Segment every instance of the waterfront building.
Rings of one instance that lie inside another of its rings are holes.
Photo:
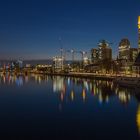
[[[106,60],[110,60],[111,62],[112,58],[112,50],[109,43],[107,41],[103,40],[101,40],[98,45],[98,48],[95,48],[91,49],[91,61],[92,63],[96,63],[100,61]]]
[[[112,54],[112,50],[110,46],[110,43],[106,42],[108,41],[102,40],[101,40],[98,45],[98,48],[95,48],[91,49],[91,64],[86,67],[86,71],[91,71],[95,73],[108,73],[110,68],[111,68]]]
[[[85,66],[85,71],[88,72],[96,73],[96,74],[100,72],[101,68],[101,65],[98,63],[93,63],[95,64],[90,64]]]
[[[133,73],[138,74],[139,76],[140,72],[140,16],[138,16],[138,54],[136,58],[135,62],[133,66]]]
[[[131,48],[131,46],[130,41],[126,38],[125,38],[121,40],[119,44],[118,51],[119,49],[119,55],[117,60],[117,64],[118,63],[120,67],[119,69],[120,73],[128,74],[132,73],[132,69],[134,68],[132,68],[137,56],[138,56],[138,49],[136,48]]]
[[[138,74],[139,76],[140,72],[140,52],[137,57],[133,66],[133,72],[134,74]]]
[[[125,59],[129,60],[130,58],[130,41],[129,40],[125,38],[126,39],[122,39],[119,44],[119,59]]]
[[[89,64],[89,59],[86,55],[83,59],[83,66],[85,66]]]
[[[31,64],[27,63],[26,65],[25,63],[24,70],[26,73],[27,73],[33,70],[33,66]]]
[[[94,48],[92,49],[91,50],[91,62],[94,63],[98,62],[99,58],[99,53],[98,49]]]
[[[129,55],[130,61],[131,62],[135,62],[136,59],[138,55],[138,49],[136,48],[130,48],[130,54],[129,52],[130,57]]]
[[[20,67],[18,68],[23,68],[23,61],[19,60],[17,60],[16,64]]]
[[[23,61],[19,60],[15,60],[17,61],[13,61],[9,63],[8,64],[6,69],[9,70],[13,70],[11,71],[15,70],[17,72],[18,72],[23,69]]]
[[[26,64],[25,66],[26,68],[30,68],[31,66],[31,64]]]
[[[37,72],[51,72],[52,68],[52,65],[44,64],[40,64],[36,65],[36,68]]]
[[[54,58],[53,56],[53,67],[55,72],[58,72],[64,70],[64,58],[59,56],[55,56]]]
[[[110,60],[111,62],[112,58],[112,50],[108,42],[104,40],[103,40],[99,42],[98,47],[98,56],[100,61],[105,60]]]

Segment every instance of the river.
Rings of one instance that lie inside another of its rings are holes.
[[[0,139],[36,139],[40,140],[49,139],[55,139],[59,140],[64,139],[79,140],[83,139],[88,140],[104,140],[102,139],[112,140],[117,139],[136,140],[140,138],[140,92],[139,88],[127,88],[116,85],[111,81],[91,79],[84,79],[68,77],[54,76],[34,75],[36,74],[18,76],[9,74],[3,75],[1,73],[0,78]]]

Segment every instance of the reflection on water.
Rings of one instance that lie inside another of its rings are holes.
[[[23,76],[19,75],[17,77],[17,75],[3,74],[5,75],[1,74],[0,77],[0,83],[3,84],[10,84],[8,85],[12,84],[16,84],[18,86],[22,86],[23,84]],[[24,77],[26,82],[28,82],[28,77],[26,76]]]
[[[138,106],[136,117],[136,121],[138,129],[139,135],[140,133],[140,103]]]
[[[83,101],[85,101],[86,98],[86,94],[85,89],[83,89],[82,94]]]
[[[63,111],[63,107],[68,103],[73,103],[78,102],[86,104],[87,103],[92,100],[92,103],[96,101],[100,104],[104,106],[104,105],[108,104],[113,101],[115,103],[119,101],[120,106],[128,106],[131,101],[135,99],[135,102],[138,102],[138,107],[135,115],[136,117],[136,122],[135,122],[139,133],[140,135],[140,103],[139,105],[140,98],[139,94],[139,89],[132,89],[120,87],[118,85],[114,85],[113,81],[99,80],[91,79],[93,80],[69,77],[51,76],[38,75],[34,74],[28,75],[24,75],[4,74],[6,75],[1,74],[0,77],[0,85],[8,85],[20,87],[24,87],[25,85],[29,85],[29,83],[34,83],[40,86],[42,85],[47,87],[52,90],[51,92],[56,95],[58,102],[59,102],[58,107],[59,111]]]
[[[71,99],[73,102],[74,98],[74,92],[75,91],[71,90]]]
[[[63,78],[58,76],[59,77],[54,77],[53,80],[53,92],[60,92],[65,93],[65,89],[64,80]]]
[[[63,101],[65,96],[69,96],[72,102],[73,101],[76,99],[75,93],[76,94],[74,89],[79,88],[79,91],[77,91],[82,93],[78,95],[81,96],[83,101],[87,101],[86,100],[87,97],[88,99],[87,92],[94,96],[98,97],[98,101],[101,103],[109,102],[109,99],[113,96],[117,96],[119,100],[122,104],[126,104],[130,101],[131,97],[131,94],[129,89],[120,87],[118,86],[114,86],[112,81],[93,80],[76,78],[64,77],[56,76],[52,76],[52,77],[45,75],[47,76],[33,74],[29,75],[18,75],[4,74],[6,75],[1,74],[0,77],[0,83],[3,84],[12,85],[14,84],[18,86],[23,86],[24,84],[28,84],[31,80],[37,83],[37,84],[46,83],[50,80],[52,81],[53,88],[53,92],[56,93],[60,93],[60,97],[61,101]],[[67,88],[69,89],[70,93],[70,95],[68,91],[65,95]]]

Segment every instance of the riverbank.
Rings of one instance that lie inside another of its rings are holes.
[[[90,73],[80,73],[72,72],[70,73],[46,73],[47,75],[60,76],[67,76],[71,77],[84,78],[92,78],[93,79],[94,78],[104,80],[112,80],[116,78],[114,76],[104,75],[97,75]]]
[[[65,73],[53,73],[34,71],[27,71],[29,72],[25,71],[20,72],[16,73],[18,72],[7,72],[5,73],[1,72],[0,73],[3,74],[10,73],[8,74],[21,75],[27,75],[31,73],[32,74],[40,74],[44,75],[57,76],[63,76],[70,77],[85,78],[94,79],[109,80],[113,80],[119,77],[126,78],[136,78],[134,79],[140,78],[139,76],[133,75],[118,75],[104,74],[106,75],[102,74],[86,73],[73,72]]]

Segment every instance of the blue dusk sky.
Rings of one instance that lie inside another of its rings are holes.
[[[104,39],[113,44],[111,46],[113,50],[113,55],[114,57],[117,53],[118,44],[122,38],[129,38],[132,47],[138,47],[137,43],[138,41],[138,34],[137,23],[138,15],[140,15],[140,0],[0,0],[0,59],[24,58],[25,59],[45,59],[50,58],[55,55],[60,55],[60,49],[62,46],[65,50],[74,49],[78,51],[86,51],[90,52],[91,48],[96,48],[99,40]]]

